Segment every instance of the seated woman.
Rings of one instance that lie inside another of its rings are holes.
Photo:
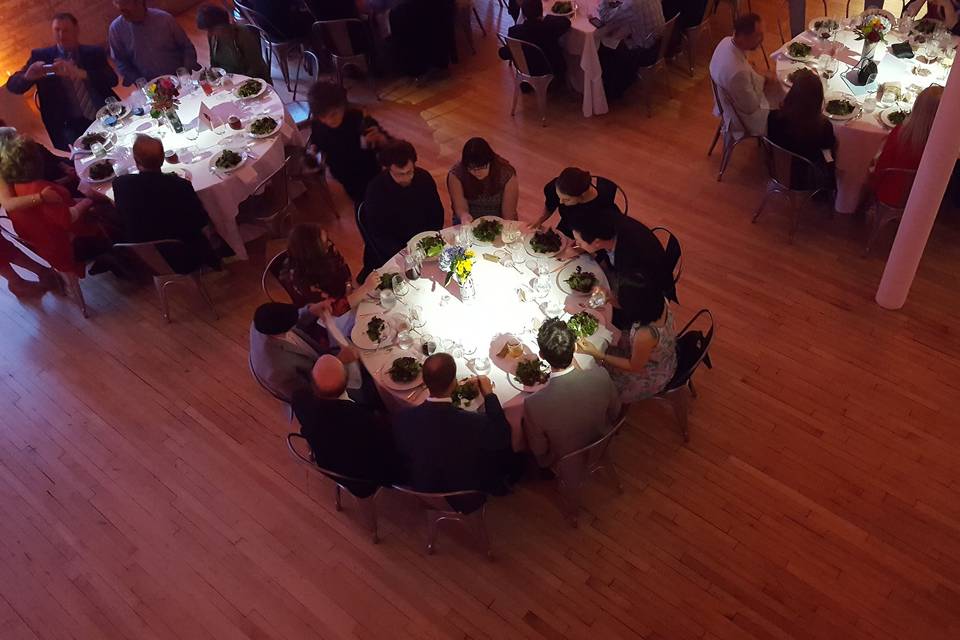
[[[377,149],[388,141],[389,137],[375,120],[359,109],[348,106],[345,90],[334,83],[318,82],[309,89],[308,100],[312,116],[312,130],[307,149],[308,157],[322,154],[333,178],[341,184],[356,207],[363,201],[368,183],[379,174],[381,168],[377,159]]]
[[[824,97],[823,84],[813,71],[797,74],[789,91],[785,97],[780,108],[769,113],[767,137],[776,144],[809,160],[822,172],[822,185],[830,184],[833,170],[832,152],[836,144],[832,123],[822,113]],[[792,168],[793,188],[814,189],[821,185],[811,181],[816,180],[816,176],[810,176],[806,165],[796,160]],[[829,161],[823,152],[830,152]]]
[[[519,187],[515,169],[504,159],[495,153],[490,146],[483,138],[475,137],[467,141],[462,150],[461,161],[453,166],[448,175],[447,183],[452,203],[454,224],[467,223],[478,217],[487,216],[495,216],[510,220],[517,220],[517,204],[519,196]]]
[[[904,121],[890,132],[874,164],[872,183],[876,198],[881,202],[899,208],[905,205],[913,181],[912,177],[899,175],[887,175],[881,180],[881,172],[886,169],[896,169],[917,170],[944,90],[942,86],[933,85],[921,92],[916,99],[911,113]]]
[[[677,369],[676,338],[674,320],[660,287],[640,274],[636,274],[628,281],[622,281],[618,293],[618,302],[622,312],[630,323],[630,330],[621,340],[629,343],[626,349],[611,348],[604,355],[593,344],[582,340],[578,342],[578,351],[592,356],[608,370],[624,404],[632,403],[655,395],[664,389],[673,377]]]
[[[295,225],[288,236],[287,255],[280,266],[276,275],[297,307],[326,300],[331,300],[333,315],[339,316],[351,309],[347,297],[348,284],[351,280],[351,271],[342,256],[324,230],[317,224],[309,223]]]
[[[73,201],[68,190],[62,186],[43,180],[43,158],[38,144],[24,136],[19,136],[0,146],[0,177],[10,188],[13,196],[27,196],[54,192],[61,202],[56,204],[41,195],[37,204],[8,212],[16,234],[57,271],[74,274],[82,278],[85,274],[85,261],[110,249],[110,242],[103,227],[84,215],[95,205],[91,199],[85,198],[70,206]]]
[[[271,71],[263,57],[260,40],[257,34],[246,28],[230,23],[229,14],[221,7],[206,3],[198,9],[196,20],[197,28],[207,33],[210,55],[210,66],[222,68],[227,72],[259,78],[272,84]]]

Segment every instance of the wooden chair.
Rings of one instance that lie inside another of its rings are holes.
[[[342,490],[353,496],[371,532],[373,544],[379,543],[378,522],[376,507],[376,501],[382,489],[376,482],[344,475],[324,468],[318,465],[307,440],[304,436],[298,433],[289,433],[286,439],[288,448],[292,454],[301,462],[325,476],[334,482],[335,494],[335,507],[338,512],[342,511]],[[368,484],[371,488],[375,488],[372,494],[365,497],[357,496],[347,485],[363,485]]]
[[[514,70],[514,92],[511,115],[515,115],[517,105],[521,91],[521,84],[525,82],[533,88],[537,100],[542,126],[546,126],[546,114],[547,92],[550,84],[554,78],[552,68],[546,55],[539,47],[531,43],[506,36],[500,36],[502,43],[509,49]],[[550,69],[550,73],[539,75],[531,75],[531,60],[539,61],[543,68]]]
[[[653,398],[669,402],[675,414],[684,442],[689,442],[688,418],[690,398],[697,398],[697,392],[693,383],[693,375],[702,363],[712,369],[712,362],[709,355],[709,349],[715,336],[715,324],[711,311],[701,308],[677,335],[678,366],[674,376],[664,389]],[[706,322],[705,326],[698,329],[694,325],[701,322]]]
[[[606,470],[619,492],[623,494],[623,486],[610,455],[610,451],[613,440],[625,422],[625,409],[610,430],[603,436],[593,443],[563,456],[550,467],[556,478],[561,511],[572,527],[577,528],[580,505],[579,491],[590,476],[601,470]]]
[[[890,180],[903,179],[907,181],[909,186],[904,192],[900,200],[890,203],[881,201],[875,194],[867,211],[867,217],[869,221],[869,229],[867,241],[863,254],[864,257],[868,256],[881,232],[886,226],[894,222],[899,222],[903,215],[917,172],[913,170],[889,168],[879,171],[876,177],[877,183],[881,184]]]
[[[428,533],[426,548],[426,552],[432,555],[435,551],[435,547],[440,521],[456,521],[474,532],[482,546],[484,552],[490,560],[494,558],[485,519],[486,493],[473,490],[436,493],[417,491],[411,488],[399,485],[395,485],[391,488],[403,494],[417,498],[425,509]],[[451,498],[465,500],[473,499],[479,502],[479,507],[469,512],[460,511],[451,506],[447,500]]]
[[[669,80],[669,75],[666,64],[666,54],[672,40],[679,17],[678,13],[665,23],[660,35],[656,60],[650,64],[639,68],[638,77],[647,107],[648,118],[652,116],[652,107],[651,92],[648,83],[658,71],[663,71],[668,93],[672,98],[672,90]]]
[[[719,139],[723,136],[722,143],[723,143],[721,163],[717,178],[717,182],[721,181],[724,173],[732,157],[733,151],[738,144],[749,138],[759,139],[761,137],[746,134],[736,139],[731,131],[730,123],[736,122],[742,131],[747,130],[735,108],[730,110],[729,121],[721,99],[722,89],[719,88],[711,77],[710,82],[714,95],[715,101],[720,117],[720,122],[708,151],[708,157],[711,155]]]
[[[792,242],[800,223],[802,212],[813,196],[826,188],[824,174],[813,162],[774,143],[764,136],[761,144],[769,178],[764,196],[751,221],[756,222],[764,209],[771,196],[778,194],[786,196],[790,203],[793,217],[789,234],[790,241]]]

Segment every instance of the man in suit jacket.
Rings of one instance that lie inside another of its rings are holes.
[[[159,251],[177,273],[191,273],[203,265],[218,266],[219,261],[202,230],[209,224],[209,218],[191,183],[175,174],[161,172],[164,159],[164,148],[161,140],[144,135],[138,135],[133,146],[133,156],[139,173],[119,176],[113,180],[116,213],[121,229],[120,236],[127,242],[145,242],[169,239],[181,240],[183,246],[160,246]]]
[[[552,318],[546,320],[538,332],[538,343],[541,358],[551,365],[552,372],[547,386],[525,400],[523,427],[529,448],[541,468],[549,468],[562,457],[596,441],[609,430],[620,410],[619,395],[607,371],[601,367],[582,369],[572,367],[576,336],[561,319]],[[571,473],[572,469],[562,469],[561,473]]]
[[[343,363],[332,355],[322,355],[312,368],[312,386],[299,389],[293,393],[291,404],[301,426],[301,434],[307,438],[317,464],[324,469],[370,482],[342,482],[354,495],[363,498],[372,495],[379,486],[388,486],[399,479],[399,464],[388,423],[370,407],[351,400],[346,393],[347,373]]]
[[[521,5],[525,21],[508,28],[508,36],[537,46],[543,51],[551,68],[545,68],[542,64],[539,56],[531,56],[527,54],[531,75],[540,75],[552,73],[561,83],[566,73],[566,57],[558,40],[572,27],[569,18],[553,15],[543,16],[543,4],[541,0],[525,0]],[[512,59],[508,47],[505,52],[502,47],[500,57],[504,59]]]
[[[33,50],[25,66],[9,78],[6,87],[15,94],[23,94],[33,87],[37,87],[42,119],[53,144],[57,149],[66,150],[90,125],[107,97],[117,97],[112,88],[118,84],[118,77],[109,64],[106,53],[101,47],[79,44],[79,26],[76,17],[69,13],[58,13],[51,22],[56,45]],[[52,70],[44,69],[45,65],[52,65]]]
[[[473,413],[453,407],[451,396],[457,386],[456,363],[449,354],[439,353],[431,356],[423,363],[423,379],[431,395],[422,405],[397,413],[393,425],[394,440],[403,463],[405,476],[413,489],[426,492],[448,492],[464,490],[478,490],[498,495],[506,492],[506,478],[511,460],[511,430],[489,380],[484,375],[476,379],[484,400],[484,413]],[[482,502],[453,500],[449,503],[456,509],[468,512],[480,507]]]

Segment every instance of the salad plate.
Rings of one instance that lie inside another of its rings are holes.
[[[390,359],[381,367],[378,374],[381,382],[388,388],[395,391],[408,391],[416,388],[423,384],[422,373],[422,363],[419,357],[415,355],[401,355],[396,358]]]
[[[358,317],[351,333],[351,338],[355,346],[364,350],[375,350],[391,344],[397,335],[393,326],[388,322],[383,313],[375,313],[365,317]]]

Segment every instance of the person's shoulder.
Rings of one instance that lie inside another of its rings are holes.
[[[112,20],[107,30],[111,33],[115,32],[120,29],[124,26],[125,20],[122,16],[118,16]]]
[[[148,17],[152,17],[154,19],[161,20],[169,22],[170,21],[175,22],[176,20],[172,14],[168,12],[161,9],[155,8],[147,8],[147,13]]]
[[[427,182],[435,184],[435,181],[431,173],[425,169],[417,165],[415,172],[415,178],[421,181]]]

